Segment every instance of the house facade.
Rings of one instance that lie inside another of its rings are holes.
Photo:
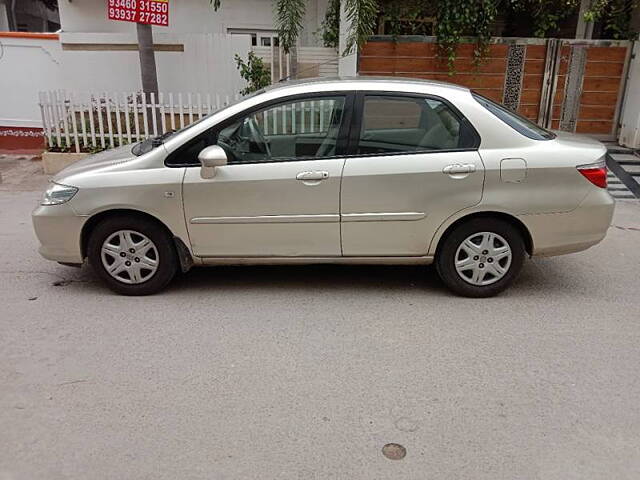
[[[135,23],[107,19],[108,0],[58,0],[60,28],[55,34],[0,32],[4,55],[0,61],[0,132],[37,131],[42,127],[42,117],[38,101],[38,92],[62,90],[80,95],[90,92],[112,95],[138,91],[140,87],[140,72]],[[153,27],[159,85],[160,91],[187,94],[216,95],[226,98],[235,96],[245,85],[238,72],[234,58],[235,54],[245,58],[251,49],[264,58],[274,73],[276,81],[287,74],[274,26],[272,0],[223,1],[219,11],[214,11],[208,0],[169,0],[169,27]],[[309,0],[298,44],[298,59],[311,76],[337,74],[337,49],[324,49],[317,33],[324,18],[328,0]],[[9,135],[0,133],[0,150],[8,148]]]
[[[215,12],[208,0],[169,0],[169,27],[164,29],[160,27],[156,27],[156,34],[169,33],[174,35],[189,34],[213,34],[246,35],[250,36],[254,46],[269,46],[269,38],[275,33],[273,18],[273,0],[223,0],[220,8]],[[108,35],[135,33],[135,25],[127,22],[111,21],[107,19],[107,0],[59,0],[59,6],[62,30],[65,35],[96,34],[98,39]],[[311,0],[307,2],[303,27],[299,40],[299,46],[321,46],[321,41],[316,32],[319,30],[327,8],[328,0]]]
[[[636,45],[629,41],[589,40],[586,26],[577,21],[568,27],[572,36],[568,39],[495,37],[489,60],[477,67],[472,60],[473,44],[462,45],[454,76],[439,58],[434,37],[399,37],[389,36],[375,37],[358,55],[338,57],[338,51],[343,51],[350,27],[342,10],[340,25],[340,45],[339,49],[322,47],[320,30],[328,5],[328,0],[309,0],[294,59],[296,78],[361,74],[411,76],[451,81],[469,86],[510,106],[545,126],[600,136],[609,140],[617,139],[624,145],[640,147],[640,102],[635,94],[640,77]],[[63,106],[73,96],[112,98],[140,91],[140,71],[135,24],[107,19],[108,0],[57,0],[61,28],[56,34],[0,32],[0,151],[22,139],[18,134],[41,142],[43,113],[38,100],[39,91],[60,92]],[[208,0],[169,0],[169,27],[153,27],[160,92],[217,98],[213,105],[223,104],[246,86],[233,61],[235,55],[245,58],[251,49],[264,59],[271,72],[273,83],[291,75],[291,59],[279,48],[273,18],[273,0],[222,0],[222,7],[215,12]]]

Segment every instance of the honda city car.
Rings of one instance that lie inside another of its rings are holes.
[[[348,79],[322,79],[276,85],[222,109],[181,130],[97,154],[69,166],[53,178],[32,218],[44,258],[73,266],[88,262],[110,288],[125,295],[148,295],[164,289],[176,274],[197,266],[232,264],[434,264],[443,282],[456,294],[472,297],[488,297],[503,291],[516,277],[527,257],[560,255],[584,250],[603,240],[611,221],[615,204],[606,189],[605,147],[597,141],[573,134],[550,132],[479,94],[457,85],[411,79],[363,77]]]

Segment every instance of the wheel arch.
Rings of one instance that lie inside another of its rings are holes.
[[[157,217],[144,211],[128,208],[115,208],[98,212],[91,216],[83,225],[80,236],[80,243],[82,259],[86,258],[89,239],[93,231],[98,224],[106,219],[121,216],[126,216],[150,220],[161,226],[174,241],[174,245],[180,261],[181,268],[185,273],[193,264],[193,258],[189,249],[182,239],[175,235],[167,225]]]
[[[450,233],[454,229],[458,226],[470,220],[480,218],[488,218],[499,219],[511,224],[521,233],[527,254],[531,256],[533,252],[533,239],[531,233],[525,224],[515,216],[506,212],[494,211],[482,211],[466,214],[450,222],[443,230],[444,225],[437,231],[432,242],[436,244],[435,249],[429,249],[435,251],[436,256],[443,243],[443,241]]]

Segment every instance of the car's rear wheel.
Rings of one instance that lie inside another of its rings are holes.
[[[149,219],[119,216],[106,219],[98,224],[93,230],[89,239],[87,251],[89,262],[100,278],[115,292],[126,295],[148,295],[160,291],[171,281],[178,269],[178,261],[174,245],[170,236],[162,226]]]
[[[505,221],[493,218],[476,218],[456,226],[443,240],[436,257],[436,268],[443,282],[457,294],[469,297],[489,297],[500,293],[512,283],[521,269],[526,253],[523,238],[517,228]]]

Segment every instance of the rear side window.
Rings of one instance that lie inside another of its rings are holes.
[[[477,147],[477,136],[468,123],[454,112],[449,105],[439,99],[408,96],[384,95],[365,95],[364,99],[362,120],[356,154],[363,155],[451,150],[473,148]]]
[[[474,92],[472,94],[476,101],[501,120],[519,133],[533,140],[549,140],[555,138],[555,134],[540,127],[526,118]]]
[[[393,129],[416,129],[420,127],[421,107],[420,102],[411,101],[411,100],[380,97],[366,97],[364,105],[363,127],[364,131],[369,131],[382,128]]]

